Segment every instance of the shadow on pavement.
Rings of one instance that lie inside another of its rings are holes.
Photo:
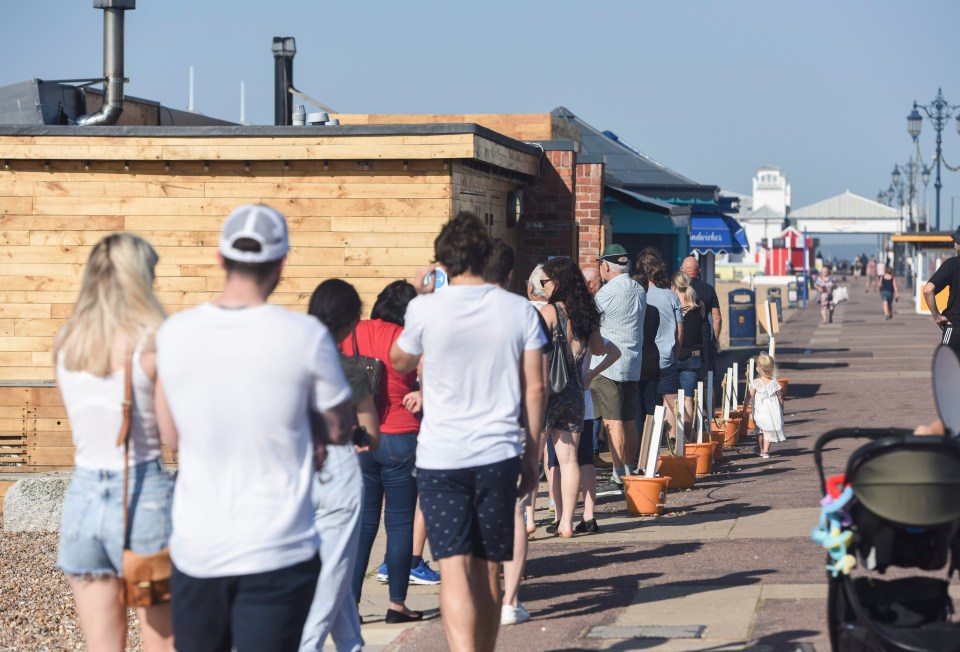
[[[795,384],[791,383],[787,389],[787,398],[811,398],[818,395],[818,391],[821,386],[821,383],[799,383]],[[824,396],[829,394],[819,395]]]

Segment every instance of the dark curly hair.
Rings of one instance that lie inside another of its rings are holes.
[[[444,266],[450,278],[466,273],[481,276],[493,249],[493,243],[486,227],[475,214],[462,211],[443,226],[434,243],[436,262]]]
[[[309,302],[308,313],[319,319],[329,330],[334,337],[345,337],[345,330],[360,318],[362,304],[358,293],[352,285],[340,279],[331,279],[321,283],[314,291]]]
[[[641,275],[645,275],[650,283],[658,288],[665,289],[669,288],[670,282],[662,256],[659,250],[654,247],[645,247],[638,255],[635,262],[635,270]]]
[[[402,326],[405,326],[404,321],[407,305],[416,295],[416,289],[412,284],[404,280],[397,280],[387,285],[378,295],[372,308],[371,319],[378,319]]]
[[[546,263],[543,267],[544,278],[553,280],[552,293],[549,300],[551,304],[562,302],[569,316],[574,337],[581,342],[586,343],[592,334],[600,325],[600,315],[593,298],[590,294],[581,271],[572,260],[565,258],[556,258]]]

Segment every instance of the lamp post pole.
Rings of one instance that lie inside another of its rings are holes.
[[[960,105],[950,105],[943,96],[942,89],[938,88],[937,97],[928,105],[919,104],[914,100],[913,109],[907,118],[908,126],[908,132],[919,149],[918,140],[922,123],[922,117],[918,109],[922,110],[932,122],[936,135],[936,149],[935,153],[936,171],[935,189],[936,193],[936,205],[935,218],[936,230],[940,231],[940,195],[942,186],[941,177],[941,162],[951,170],[956,171],[943,161],[942,150],[942,132],[948,120],[953,116],[953,112],[960,109]],[[960,133],[960,114],[957,118],[957,129]]]

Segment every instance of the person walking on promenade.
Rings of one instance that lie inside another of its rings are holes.
[[[818,292],[818,301],[820,306],[821,312],[822,323],[832,323],[835,306],[834,299],[834,291],[838,285],[835,278],[832,275],[829,267],[823,267],[814,284]]]
[[[715,370],[716,356],[720,346],[723,320],[718,297],[714,287],[699,278],[700,272],[699,263],[695,257],[689,256],[682,261],[681,270],[690,277],[690,284],[699,300],[703,302],[712,334],[711,344],[706,351],[701,369],[701,380],[706,378],[707,370]]]
[[[422,619],[422,613],[407,608],[406,601],[409,583],[437,584],[440,577],[422,557],[423,541],[415,546],[418,532],[417,521],[417,490],[414,468],[420,420],[416,415],[423,403],[417,385],[416,370],[401,375],[390,367],[390,349],[402,332],[405,310],[417,292],[411,284],[401,280],[387,285],[378,296],[371,311],[371,319],[361,321],[339,346],[346,356],[360,355],[381,360],[385,366],[377,389],[381,439],[381,447],[375,451],[366,451],[359,456],[364,492],[358,555],[351,580],[355,599],[359,602],[371,551],[380,525],[382,515],[387,534],[385,568],[379,568],[377,578],[389,585],[389,606],[385,619],[387,623],[403,623]]]
[[[877,285],[878,265],[875,256],[871,256],[865,266],[866,288],[866,292],[869,292],[871,288],[876,289]]]
[[[664,434],[670,438],[683,437],[677,430],[677,398],[681,386],[676,357],[683,339],[683,315],[679,298],[670,288],[670,281],[660,252],[649,246],[640,252],[635,262],[637,268],[642,270],[648,280],[647,291],[648,310],[653,306],[661,315],[655,340],[658,353],[659,372],[657,386],[657,394],[662,397],[663,406],[666,410]]]
[[[925,284],[923,288],[923,295],[934,322],[941,328],[942,334],[941,342],[960,352],[960,257],[954,256],[944,260],[940,266]],[[936,296],[946,288],[950,288],[946,306],[942,314],[936,301]],[[960,253],[960,228],[951,236],[953,244],[954,251]]]
[[[581,447],[580,443],[585,416],[584,391],[590,387],[591,382],[617,360],[615,344],[604,344],[600,334],[600,316],[593,299],[590,295],[583,276],[576,264],[568,258],[557,258],[544,264],[544,286],[551,304],[543,308],[541,313],[551,333],[556,356],[563,354],[569,380],[562,392],[549,394],[544,429],[550,439],[556,454],[556,463],[550,471],[553,475],[557,522],[554,533],[565,538],[573,537],[573,517],[581,484],[580,466],[592,464],[592,442]],[[588,350],[592,354],[604,358],[597,367],[584,373],[583,360]]]
[[[758,433],[758,445],[756,451],[762,458],[769,458],[770,443],[786,442],[783,420],[783,395],[780,384],[777,378],[777,369],[773,358],[767,354],[762,352],[757,356],[756,367],[758,375],[752,382],[749,388],[748,402],[752,404],[752,412]]]
[[[323,468],[315,474],[312,492],[315,528],[320,538],[321,570],[313,600],[302,634],[300,652],[320,652],[329,634],[339,652],[358,652],[363,646],[358,608],[350,585],[356,563],[360,518],[364,489],[357,481],[361,469],[356,455],[379,446],[379,420],[371,379],[359,359],[341,355],[341,363],[351,390],[359,428],[355,434],[353,442],[342,445],[329,445]],[[360,320],[361,300],[353,286],[341,279],[331,279],[319,284],[308,303],[308,313],[319,320],[339,344],[355,327]],[[324,428],[317,417],[313,415],[315,428]]]
[[[542,432],[546,395],[543,348],[547,343],[535,310],[526,299],[485,283],[482,274],[493,247],[485,225],[473,214],[462,212],[444,225],[435,241],[435,259],[448,275],[448,286],[434,294],[434,281],[422,285],[434,267],[418,269],[415,285],[423,295],[411,301],[407,309],[404,330],[391,349],[391,364],[398,373],[411,373],[422,360],[424,416],[417,447],[417,481],[431,549],[439,561],[442,578],[440,593],[442,620],[449,647],[456,652],[494,650],[502,613],[499,579],[500,563],[512,557],[516,497],[532,493],[539,482],[537,433]],[[521,425],[521,405],[525,424]]]
[[[893,315],[892,303],[899,300],[899,291],[896,279],[890,268],[887,268],[884,273],[880,278],[879,288],[885,320],[891,320]]]
[[[55,338],[53,348],[57,383],[71,426],[75,454],[71,482],[63,504],[57,566],[68,576],[87,650],[115,652],[126,648],[127,612],[123,598],[122,559],[127,529],[130,548],[138,554],[153,554],[166,547],[170,525],[173,482],[163,468],[155,409],[156,350],[154,336],[166,316],[153,291],[157,254],[147,242],[134,235],[119,233],[107,236],[94,246],[83,274],[80,292],[72,313]],[[174,650],[169,603],[137,609],[145,651]],[[120,440],[127,382],[132,390],[128,444]],[[124,522],[125,467],[128,463],[129,524]]]
[[[610,470],[613,465],[600,456],[600,435],[602,428],[602,419],[593,417],[592,393],[585,393],[585,399],[590,418],[592,430],[591,437],[593,449],[593,463],[595,469]],[[590,295],[595,298],[602,285],[602,280],[598,269],[594,267],[581,268]],[[592,359],[592,362],[588,361],[587,368],[592,364],[598,364],[600,359]]]
[[[685,436],[689,439],[693,421],[694,394],[700,374],[703,351],[710,345],[711,335],[704,305],[699,299],[690,284],[690,278],[683,271],[677,271],[672,278],[672,286],[680,301],[683,318],[683,335],[680,351],[677,356],[677,361],[681,387],[684,391],[684,412]]]
[[[601,315],[601,335],[614,344],[621,353],[621,357],[594,380],[590,386],[596,417],[603,420],[613,461],[613,477],[596,491],[598,496],[622,495],[623,489],[622,477],[630,473],[628,462],[637,457],[639,446],[636,420],[638,383],[640,377],[643,336],[642,329],[647,305],[646,292],[629,274],[629,255],[622,245],[613,244],[606,247],[598,259],[600,274],[605,283],[596,294],[595,301]]]
[[[315,468],[321,468],[327,444],[347,444],[355,421],[350,391],[330,332],[315,318],[266,303],[279,281],[288,251],[287,223],[280,213],[264,205],[243,205],[232,212],[223,225],[217,257],[227,276],[217,300],[180,312],[168,319],[157,335],[157,420],[163,442],[172,450],[179,450],[179,469],[173,503],[173,531],[169,548],[174,567],[171,582],[173,624],[177,651],[297,650],[316,587],[320,564],[311,498]],[[311,429],[311,410],[323,415],[326,436]]]

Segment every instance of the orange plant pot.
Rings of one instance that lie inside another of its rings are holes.
[[[727,448],[733,447],[738,444],[741,424],[741,419],[737,418],[731,418],[725,423],[724,430],[725,434],[724,447]]]
[[[663,513],[668,488],[671,477],[659,477],[649,478],[641,476],[628,475],[623,477],[625,498],[626,503],[629,513],[636,515],[658,515]]]
[[[789,383],[789,379],[785,378],[777,378],[778,381],[781,387],[781,393],[784,398],[787,396],[787,390]]]
[[[658,473],[671,478],[669,486],[670,490],[689,489],[695,486],[698,455],[684,455],[682,456],[660,456],[658,463]]]
[[[685,453],[688,455],[697,455],[696,476],[708,475],[712,469],[713,457],[716,444],[712,441],[695,444],[685,444]]]
[[[714,463],[718,463],[722,462],[724,445],[726,435],[724,431],[711,431],[709,435],[710,440],[716,445],[713,452],[713,459]]]

